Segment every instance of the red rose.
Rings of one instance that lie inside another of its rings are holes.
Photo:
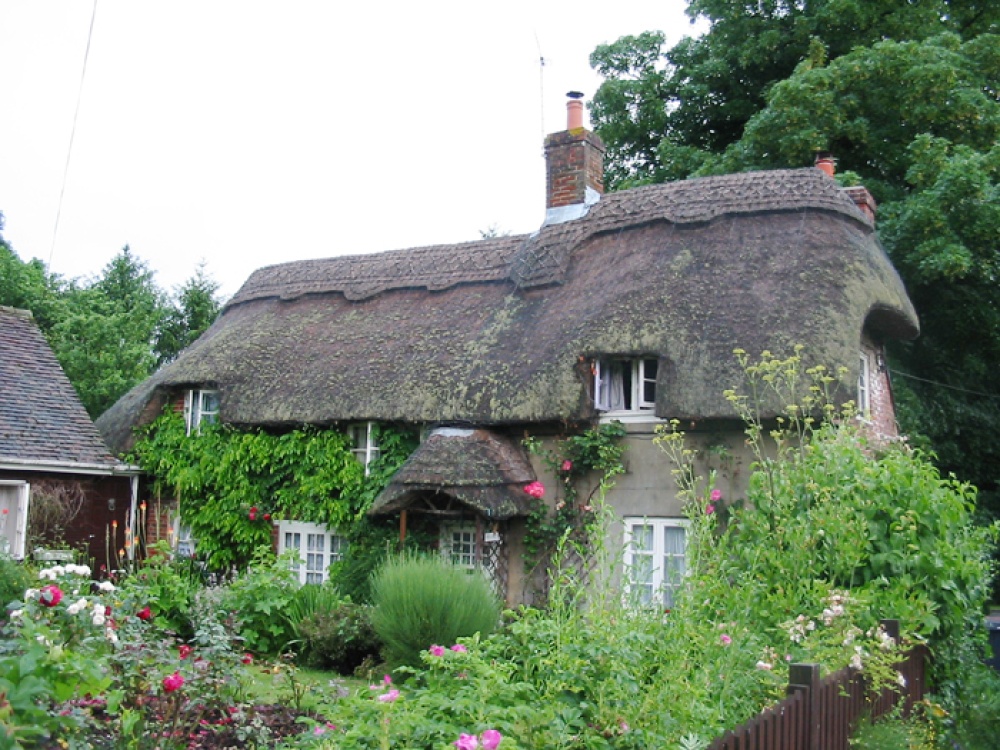
[[[185,659],[192,653],[193,649],[190,645],[184,644],[179,645],[179,659]]]
[[[41,588],[41,594],[39,600],[41,604],[47,607],[53,607],[59,604],[63,597],[63,592],[55,585],[47,585]]]
[[[165,692],[172,692],[183,686],[184,682],[183,676],[176,670],[172,675],[167,676],[162,682]]]
[[[253,658],[251,654],[245,653],[241,659],[242,663],[248,665],[253,663]]]
[[[152,616],[151,611],[148,605],[139,611],[136,615],[140,620],[146,621],[150,620]]]

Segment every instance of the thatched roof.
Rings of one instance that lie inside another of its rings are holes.
[[[0,466],[35,470],[110,473],[126,469],[110,453],[29,311],[0,306]]]
[[[467,506],[490,519],[505,520],[513,516],[526,514],[530,507],[530,498],[524,491],[524,486],[534,480],[535,476],[524,450],[514,441],[485,429],[438,428],[426,439],[393,477],[391,482],[375,501],[369,513],[375,515],[396,513],[407,507],[443,515],[452,512],[461,512],[461,506]]]
[[[656,415],[683,418],[730,418],[734,412],[721,393],[742,380],[732,350],[784,352],[801,343],[816,362],[856,367],[862,329],[878,337],[914,337],[918,331],[915,312],[870,223],[835,183],[815,168],[728,175],[639,188],[606,195],[581,219],[543,228],[535,234],[366,255],[286,263],[255,271],[210,329],[179,357],[115,405],[97,422],[112,447],[127,447],[132,426],[149,415],[166,390],[207,383],[220,388],[222,420],[241,425],[329,424],[356,420],[495,425],[575,420],[593,417],[588,359],[598,355],[657,356],[660,360]]]

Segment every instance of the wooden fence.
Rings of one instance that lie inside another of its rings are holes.
[[[905,687],[898,690],[884,690],[876,695],[867,685],[863,673],[847,667],[820,680],[819,664],[795,664],[790,667],[788,697],[743,725],[715,740],[707,750],[848,750],[850,734],[861,718],[875,719],[889,713],[900,701],[905,715],[924,695],[926,648],[918,645],[912,648],[897,667],[905,679]],[[894,620],[884,620],[883,626],[888,634],[899,640],[899,623]]]

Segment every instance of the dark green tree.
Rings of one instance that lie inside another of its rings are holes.
[[[192,343],[214,322],[218,315],[221,307],[218,297],[219,284],[207,274],[204,262],[198,265],[194,275],[183,284],[175,293],[171,305],[165,314],[157,334],[156,349],[158,364],[162,364],[172,361],[180,351]]]

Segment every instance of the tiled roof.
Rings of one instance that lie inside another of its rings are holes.
[[[118,466],[119,462],[112,457],[45,339],[28,311],[0,306],[0,460],[43,464],[60,463]]]

